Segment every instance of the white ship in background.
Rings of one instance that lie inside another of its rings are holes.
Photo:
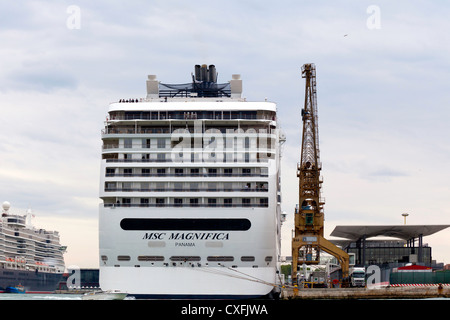
[[[147,78],[147,98],[122,100],[110,104],[102,136],[102,152],[100,190],[101,205],[99,212],[100,286],[103,290],[120,290],[138,298],[251,298],[278,294],[282,218],[280,180],[280,149],[284,139],[278,127],[276,104],[271,102],[249,102],[242,98],[242,81],[239,75],[233,75],[231,81],[218,85],[215,66],[197,65],[190,83],[172,85],[160,83],[154,75]]]
[[[26,215],[17,215],[9,213],[10,207],[10,203],[5,201],[2,205],[2,214],[0,222],[0,292],[14,292],[19,287],[21,292],[32,293],[51,293],[58,289],[58,284],[62,280],[65,267],[63,255],[65,251],[66,247],[60,245],[60,237],[58,231],[50,231],[32,226],[30,221],[32,212],[28,211]]]

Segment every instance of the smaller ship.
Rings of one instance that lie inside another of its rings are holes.
[[[7,293],[51,293],[55,291],[64,274],[65,266],[63,255],[66,249],[66,246],[61,246],[59,233],[56,231],[48,231],[44,229],[34,227],[31,223],[31,219],[32,215],[29,209],[25,215],[16,215],[9,212],[11,206],[10,203],[5,201],[2,205],[2,214],[0,218],[0,292]]]
[[[26,292],[25,288],[21,285],[17,285],[19,286],[10,286],[5,289],[5,293],[17,293],[22,294],[26,293]]]
[[[123,300],[128,294],[119,290],[111,290],[103,291],[99,290],[101,291],[94,291],[86,293],[83,295],[82,300]]]

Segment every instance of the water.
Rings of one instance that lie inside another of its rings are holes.
[[[0,296],[0,300],[32,300],[36,301],[41,300],[82,300],[83,295],[79,294],[15,294],[1,293]]]
[[[0,300],[30,300],[35,301],[44,300],[51,301],[64,300],[68,301],[73,300],[82,300],[82,294],[14,294],[0,293]],[[379,299],[382,300],[430,300],[428,301],[434,300],[438,300],[450,302],[450,298],[439,297],[435,298],[413,299]],[[126,297],[125,300],[135,300],[134,297]],[[360,300],[365,300],[364,298]]]

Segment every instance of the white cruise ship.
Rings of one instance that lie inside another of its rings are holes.
[[[276,104],[271,102],[247,102],[242,96],[242,81],[239,75],[233,75],[229,83],[217,84],[217,73],[214,65],[196,65],[191,82],[183,84],[163,84],[153,74],[147,77],[147,97],[122,99],[110,104],[102,136],[102,159],[101,163],[99,225],[100,283],[102,290],[118,289],[138,298],[199,298],[204,299],[272,297],[278,293],[282,214],[280,206],[280,149],[284,139],[277,125]]]
[[[11,214],[9,210],[11,206],[9,202],[5,201],[2,205],[2,215],[0,219],[0,292],[14,292],[18,286],[27,293],[50,293],[58,289],[58,284],[62,280],[65,267],[63,255],[67,247],[60,245],[60,237],[58,231],[48,231],[44,229],[34,227],[30,222],[32,215],[29,210],[25,215]]]

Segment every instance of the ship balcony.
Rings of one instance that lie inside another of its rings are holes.
[[[275,160],[275,151],[271,152],[261,152],[257,150],[248,152],[222,151],[217,151],[202,149],[198,151],[194,151],[197,149],[192,149],[188,152],[181,152],[177,150],[170,151],[170,150],[145,153],[139,150],[123,149],[124,152],[117,152],[121,149],[110,149],[104,151],[102,155],[104,160],[108,163],[185,163],[183,164],[195,163],[266,163],[270,160]]]
[[[114,188],[105,188],[105,192],[243,192],[247,193],[258,192],[268,192],[268,189],[250,188],[135,188],[118,187]]]
[[[119,123],[112,125],[109,123],[105,128],[101,130],[102,138],[112,137],[116,137],[119,135],[123,135],[127,136],[132,135],[149,135],[157,137],[159,135],[163,136],[175,134],[178,135],[193,135],[197,134],[208,135],[216,135],[220,133],[230,135],[252,135],[262,134],[271,135],[275,137],[277,129],[271,125],[262,124],[257,122],[250,123],[244,122],[236,124],[228,124],[220,123],[220,126],[213,123],[202,123],[198,125],[186,123],[185,121],[178,123],[172,121],[164,125],[160,122],[158,126],[154,125],[137,122],[132,125],[128,125]]]
[[[250,203],[248,204],[220,203],[187,203],[131,203],[105,203],[102,205],[106,208],[125,207],[169,207],[173,208],[180,207],[196,207],[209,208],[213,207],[234,208],[241,208],[245,207],[252,208],[268,208],[268,203]]]
[[[265,178],[269,177],[269,174],[265,171],[266,172],[246,173],[211,173],[207,172],[203,173],[170,173],[163,171],[165,172],[149,173],[112,173],[106,172],[106,178],[117,177],[121,178],[124,177],[136,177],[140,178],[141,177],[145,178],[152,177],[173,178],[171,177],[180,178],[226,178],[242,178],[240,177],[246,178],[250,177]]]
[[[214,111],[206,110],[202,111],[196,110],[189,110],[177,111],[161,110],[159,111],[113,111],[109,112],[107,121],[115,122],[116,121],[133,121],[137,120],[146,121],[165,121],[169,120],[174,121],[193,121],[197,120],[210,121],[225,121],[229,120],[236,121],[254,120],[263,121],[276,121],[276,114],[274,111],[262,110],[255,111],[245,110],[240,111],[226,110],[218,110]]]

